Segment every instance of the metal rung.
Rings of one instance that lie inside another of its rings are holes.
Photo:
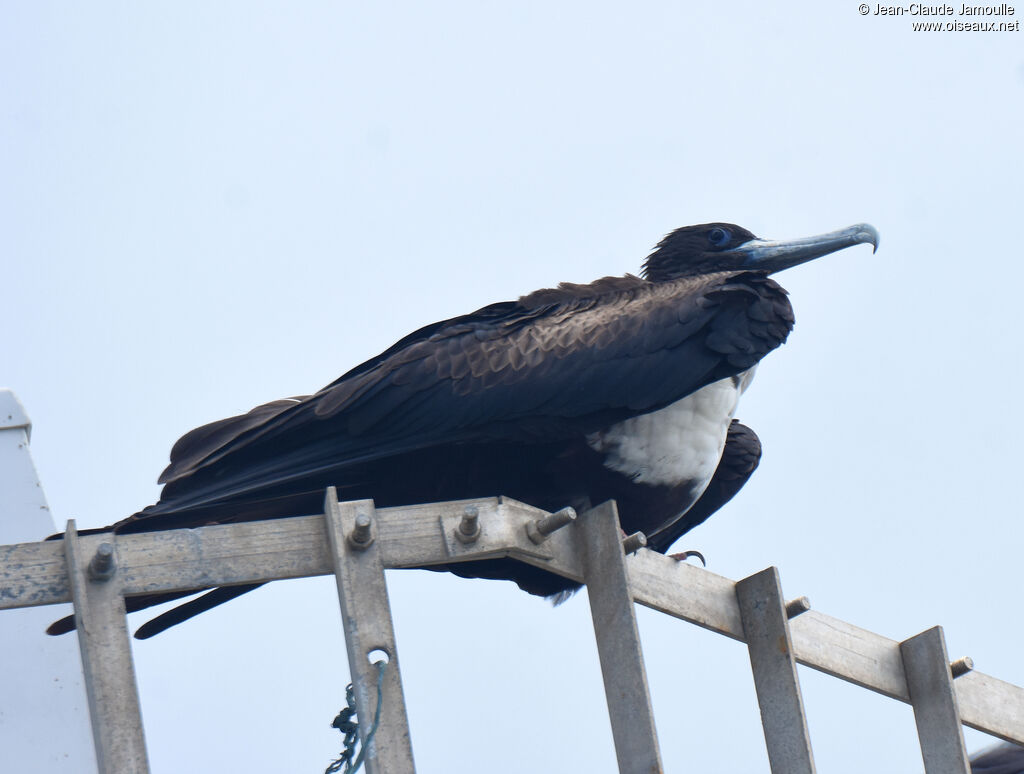
[[[926,774],[970,774],[971,769],[965,747],[957,698],[942,629],[937,626],[902,642],[900,646],[911,701],[914,711]]]
[[[366,750],[366,767],[369,774],[412,774],[414,770],[411,742],[403,692],[395,637],[379,544],[376,539],[375,510],[372,500],[338,503],[335,488],[327,489],[325,501],[325,522],[334,564],[351,675],[357,707],[358,727],[362,743]],[[367,745],[367,734],[377,710],[378,669],[374,662],[386,661],[381,686],[380,722],[372,741]]]
[[[69,520],[64,537],[64,546],[71,589],[98,766],[99,774],[146,774],[149,770],[120,576],[117,571],[115,543],[102,543],[92,557],[85,556],[78,538],[75,520]]]
[[[788,624],[787,606],[783,597],[777,568],[771,567],[736,583],[736,593],[753,673],[772,774],[814,774],[815,769]]]
[[[599,654],[620,774],[658,774],[663,770],[636,619],[633,597],[630,589],[616,504],[610,501],[580,515],[575,523]]]

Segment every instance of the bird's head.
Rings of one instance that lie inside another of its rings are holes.
[[[657,282],[724,271],[759,271],[770,274],[857,244],[870,243],[877,250],[879,239],[878,233],[870,224],[857,224],[848,228],[816,236],[790,240],[765,240],[757,238],[749,231],[737,225],[726,223],[711,223],[679,228],[666,236],[644,262],[642,275],[650,281]]]

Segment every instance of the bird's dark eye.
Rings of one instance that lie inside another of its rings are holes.
[[[731,233],[726,229],[715,227],[708,234],[708,240],[712,246],[720,248],[725,246],[731,240]]]

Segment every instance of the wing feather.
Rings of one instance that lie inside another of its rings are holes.
[[[171,463],[160,480],[167,484],[163,496],[206,502],[301,478],[310,472],[433,446],[526,436],[552,439],[562,434],[588,432],[630,415],[660,408],[716,380],[746,369],[783,342],[792,326],[792,312],[784,290],[762,274],[744,272],[656,283],[632,278],[605,282],[588,296],[580,285],[540,292],[517,302],[491,305],[475,313],[424,327],[311,396],[265,404],[242,416],[207,425],[183,436],[172,451]]]

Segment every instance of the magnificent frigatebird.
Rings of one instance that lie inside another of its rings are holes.
[[[325,486],[337,486],[339,499],[373,498],[379,507],[503,494],[548,510],[617,500],[623,529],[646,532],[652,546],[661,551],[732,497],[757,465],[761,446],[752,431],[732,421],[740,394],[747,388],[758,361],[784,342],[794,323],[786,292],[768,275],[853,245],[878,243],[877,231],[866,223],[811,238],[769,242],[734,224],[712,223],[681,228],[667,235],[644,262],[641,276],[607,277],[585,285],[567,283],[421,328],[314,394],[275,401],[186,433],[172,448],[159,502],[107,529],[127,533],[319,512]],[[553,596],[572,588],[572,582],[508,558],[443,567],[461,576],[509,579],[531,594]],[[217,589],[145,625],[136,636],[148,636],[253,587]],[[127,599],[129,609],[139,609],[174,597],[163,595]],[[50,627],[55,634],[74,626],[65,620]]]

